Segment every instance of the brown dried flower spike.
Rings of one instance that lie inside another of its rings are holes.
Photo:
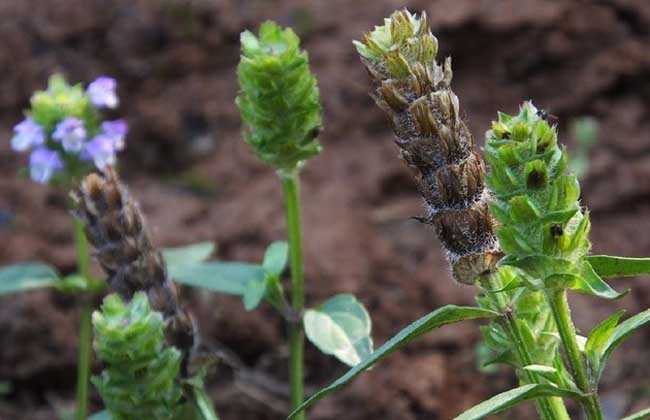
[[[72,194],[76,204],[75,215],[85,223],[88,240],[96,249],[96,256],[102,268],[108,276],[107,282],[110,288],[125,298],[130,299],[136,291],[145,291],[153,309],[162,312],[168,324],[169,342],[187,355],[195,342],[195,328],[191,316],[179,305],[175,285],[169,277],[161,254],[152,244],[141,212],[135,201],[130,198],[126,189],[120,182],[114,170],[108,169],[104,175],[90,174],[82,182],[80,188]]]
[[[417,183],[428,209],[427,221],[434,226],[439,237],[447,251],[455,279],[462,283],[473,285],[479,275],[492,271],[501,254],[494,233],[493,221],[488,210],[490,195],[485,186],[485,166],[479,155],[475,153],[471,134],[460,116],[459,100],[450,87],[452,74],[450,57],[441,65],[435,59],[438,47],[437,39],[432,35],[424,12],[419,18],[406,10],[394,12],[384,25],[364,35],[364,42],[354,42],[375,84],[373,99],[388,114],[402,157],[415,172]]]

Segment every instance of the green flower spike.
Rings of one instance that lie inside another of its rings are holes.
[[[190,408],[182,402],[182,388],[178,380],[182,356],[176,348],[168,346],[165,342],[165,324],[161,313],[152,311],[146,296],[143,292],[137,292],[129,303],[125,304],[118,295],[113,294],[106,297],[100,310],[93,313],[94,339],[93,346],[99,358],[106,366],[99,376],[94,376],[92,380],[114,420],[139,420],[151,418],[166,420],[193,418]]]
[[[309,70],[307,53],[299,49],[299,37],[289,28],[284,29],[272,22],[267,22],[261,25],[258,38],[248,30],[241,34],[242,55],[238,68],[240,91],[237,101],[245,127],[245,141],[252,146],[259,158],[281,170],[288,171],[294,170],[300,162],[317,155],[322,149],[316,138],[321,126],[319,94],[315,76]]]
[[[519,267],[529,274],[527,278],[534,289],[549,288],[571,288],[588,292],[593,284],[595,274],[585,258],[591,247],[588,237],[590,226],[588,213],[581,208],[579,202],[580,188],[576,176],[567,172],[567,154],[558,146],[556,130],[543,118],[543,114],[530,102],[525,102],[516,116],[499,113],[499,117],[487,134],[486,158],[491,166],[488,182],[497,199],[491,209],[500,226],[497,231],[500,244],[507,257],[501,263]]]

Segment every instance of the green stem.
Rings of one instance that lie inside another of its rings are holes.
[[[488,292],[488,294],[499,309],[504,315],[502,319],[502,324],[508,336],[510,342],[514,344],[515,353],[521,365],[524,366],[535,364],[532,356],[526,346],[522,333],[506,297],[502,292]],[[570,419],[563,401],[560,397],[544,397],[536,400],[536,407],[539,415],[542,420],[570,420]],[[500,290],[504,287],[496,274],[485,277],[485,285],[488,290]],[[522,370],[523,378],[527,383],[543,383],[541,378],[536,374],[532,372]]]
[[[202,419],[205,420],[220,420],[213,406],[212,402],[207,393],[204,387],[198,387],[194,386],[193,390],[195,401],[197,407]]]
[[[88,399],[90,367],[90,351],[92,336],[91,327],[92,299],[89,292],[84,292],[82,298],[81,319],[79,343],[78,369],[77,382],[77,420],[86,420],[88,413]],[[78,267],[79,273],[85,280],[90,290],[91,282],[89,267],[89,260],[88,243],[84,232],[84,228],[83,224],[80,220],[74,219],[75,240],[77,249]]]
[[[303,312],[304,304],[304,272],[301,239],[299,184],[298,170],[280,172],[285,200],[289,245],[291,278],[291,303],[293,311],[298,314]],[[289,321],[289,341],[290,351],[289,370],[291,393],[291,407],[295,408],[303,402],[303,369],[304,333],[300,322]],[[303,412],[296,417],[297,420],[305,420],[306,416]]]
[[[587,395],[582,404],[588,420],[602,420],[603,418],[597,394],[591,385],[587,373],[585,361],[577,342],[576,330],[571,318],[570,308],[568,303],[566,290],[552,290],[547,293],[548,300],[553,314],[567,359],[575,381],[580,391]]]

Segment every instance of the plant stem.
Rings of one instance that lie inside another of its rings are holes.
[[[579,348],[576,335],[576,330],[571,318],[570,309],[567,298],[566,289],[547,291],[548,299],[568,361],[569,366],[572,372],[575,381],[579,389],[588,396],[582,402],[588,420],[602,420],[603,416],[601,410],[599,401],[595,389],[592,388],[587,372],[584,358]]]
[[[297,313],[301,313],[304,307],[304,273],[301,238],[299,184],[298,169],[291,171],[280,171],[285,201],[289,246],[291,278],[291,301],[292,309]],[[303,402],[303,367],[304,333],[300,322],[291,321],[288,326],[289,330],[289,342],[290,350],[289,371],[291,391],[291,407],[295,408]],[[297,420],[305,420],[306,416],[303,412],[296,417]]]
[[[529,351],[526,346],[520,329],[515,316],[505,296],[502,292],[487,292],[503,315],[502,324],[508,336],[510,342],[514,344],[515,351],[517,358],[522,366],[530,365],[535,363]],[[542,420],[570,420],[570,419],[563,401],[560,397],[545,397],[536,400],[536,407],[539,415]],[[488,290],[501,290],[503,286],[497,274],[493,274],[485,277],[485,285]],[[533,372],[521,370],[524,378],[529,383],[542,383],[541,378]]]
[[[82,296],[81,321],[79,343],[78,370],[77,381],[77,420],[86,420],[88,413],[88,398],[90,366],[91,326],[92,301],[90,292],[86,291]],[[89,260],[88,243],[84,231],[83,223],[75,217],[74,222],[75,239],[77,251],[78,265],[79,274],[84,278],[89,290],[91,285],[91,280],[89,270]]]
[[[199,387],[194,386],[193,391],[195,402],[202,419],[205,420],[220,420],[214,408],[213,404],[204,387],[205,386]]]

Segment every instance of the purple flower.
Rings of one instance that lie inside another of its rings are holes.
[[[119,100],[117,96],[116,89],[117,84],[115,79],[106,76],[102,76],[90,83],[86,91],[90,99],[90,101],[96,108],[107,108],[111,109],[116,108],[119,103]]]
[[[14,151],[21,152],[25,151],[33,147],[42,145],[45,141],[45,134],[43,128],[28,117],[19,123],[14,128],[14,135],[11,141],[11,146]]]
[[[55,141],[59,141],[62,143],[63,147],[66,152],[78,152],[82,150],[87,135],[86,130],[82,121],[73,117],[68,117],[59,123],[56,127],[52,137]]]
[[[63,169],[63,162],[57,152],[43,147],[39,147],[31,152],[29,163],[30,177],[36,182],[42,184],[48,183],[52,176]]]
[[[82,159],[87,160],[92,160],[97,168],[101,170],[105,169],[108,166],[114,165],[116,160],[115,152],[116,152],[114,140],[110,137],[102,134],[96,136],[89,142],[85,144],[84,152],[82,154]]]
[[[119,120],[106,121],[101,124],[101,127],[104,135],[111,138],[114,143],[114,148],[116,151],[120,151],[124,149],[124,142],[125,138],[128,128],[126,121],[123,119],[117,119]]]

